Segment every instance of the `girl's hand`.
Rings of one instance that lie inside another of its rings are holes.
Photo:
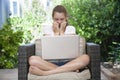
[[[65,21],[61,23],[60,26],[60,35],[64,35],[64,33],[66,29],[67,22]]]
[[[59,35],[59,23],[55,22],[53,22],[53,29],[54,35]]]

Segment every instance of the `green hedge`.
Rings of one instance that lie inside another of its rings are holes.
[[[21,31],[15,31],[13,30],[11,25],[10,24],[7,24],[3,25],[3,26],[0,30],[0,68],[11,68],[15,67],[16,63],[17,65],[18,60],[17,59],[18,51],[18,47],[21,42],[22,44],[22,40],[23,32]]]
[[[101,48],[101,55],[103,60],[108,60],[108,57],[110,57],[109,52],[113,51],[117,44],[116,45],[112,43],[120,43],[120,11],[120,0],[61,0],[63,1],[62,4],[67,8],[69,15],[69,21],[71,25],[75,26],[77,34],[78,34],[86,38],[86,40],[90,42],[94,42],[100,44]],[[113,52],[112,54],[114,54]]]

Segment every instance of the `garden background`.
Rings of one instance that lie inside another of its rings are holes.
[[[33,43],[36,38],[40,38],[42,36],[42,32],[41,30],[43,23],[52,23],[51,12],[54,6],[58,5],[56,4],[61,4],[66,7],[67,10],[69,14],[68,16],[69,18],[69,24],[74,26],[76,29],[76,33],[81,36],[86,38],[86,41],[89,42],[93,42],[99,44],[101,48],[101,62],[110,61],[115,63],[116,62],[120,62],[120,16],[120,0],[47,0],[51,2],[46,4],[50,7],[44,8],[40,0],[30,0],[32,1],[30,6],[28,6],[29,2],[29,0],[25,0],[24,3],[25,6],[21,8],[22,12],[22,16],[17,17],[19,16],[10,17],[10,18],[6,20],[6,22],[0,30],[0,68],[12,68],[17,67],[18,61],[17,57],[18,55],[18,47],[23,44]]]

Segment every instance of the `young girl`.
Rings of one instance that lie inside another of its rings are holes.
[[[89,62],[89,56],[85,54],[81,55],[83,56],[79,56],[75,59],[67,61],[65,62],[64,60],[61,66],[58,63],[58,65],[55,63],[53,63],[49,61],[47,61],[38,56],[32,56],[29,58],[29,62],[30,66],[29,71],[31,74],[38,75],[48,75],[57,73],[66,72],[74,71],[79,70],[87,66]],[[67,16],[67,12],[65,8],[61,5],[56,6],[53,10],[52,16],[53,20],[53,26],[46,28],[45,27],[44,34],[46,36],[54,36],[69,35],[74,35],[75,33],[75,28],[73,26],[69,26],[67,20],[68,19]]]

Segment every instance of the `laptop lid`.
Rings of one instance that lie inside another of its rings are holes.
[[[66,36],[44,36],[41,38],[42,48],[42,58],[45,59],[68,59],[77,58],[75,57],[79,56],[79,36],[77,35],[70,35]]]

